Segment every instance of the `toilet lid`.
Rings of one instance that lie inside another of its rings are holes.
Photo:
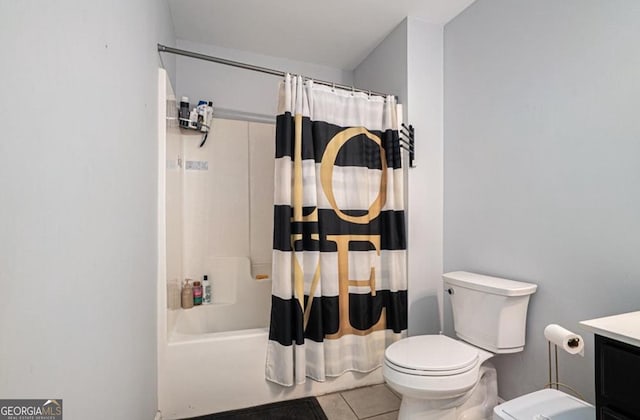
[[[478,350],[470,345],[443,335],[424,335],[405,338],[394,343],[387,348],[385,352],[386,360],[399,367],[416,371],[431,372],[435,375],[441,375],[452,372],[458,374],[469,370],[477,364],[479,357]]]

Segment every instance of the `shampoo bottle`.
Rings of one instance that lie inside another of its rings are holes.
[[[204,275],[202,284],[203,290],[203,304],[212,304],[211,284],[209,280],[207,275]]]

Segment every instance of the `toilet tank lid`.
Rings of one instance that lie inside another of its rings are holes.
[[[499,405],[494,408],[494,418],[503,419],[528,419],[569,420],[596,420],[595,408],[591,405],[583,401],[557,390],[551,389],[543,389],[511,400]]]
[[[456,271],[443,274],[444,281],[449,284],[493,294],[507,296],[523,296],[532,294],[537,290],[537,285],[535,284],[495,277],[462,271]]]

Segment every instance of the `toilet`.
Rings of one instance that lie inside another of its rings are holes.
[[[494,408],[493,420],[596,420],[595,408],[590,404],[554,389],[544,389],[511,400],[499,405]]]
[[[443,274],[444,287],[451,300],[454,328],[458,340],[442,335],[424,335],[408,337],[392,344],[386,349],[383,367],[383,376],[390,387],[402,396],[398,420],[492,420],[494,408],[497,404],[497,374],[489,359],[495,354],[520,352],[524,349],[527,311],[530,295],[536,291],[538,285],[461,271]]]

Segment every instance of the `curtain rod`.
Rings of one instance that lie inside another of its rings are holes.
[[[170,53],[198,59],[208,61],[240,68],[260,72],[284,78],[287,73],[282,71],[226,59],[171,47],[160,44],[157,44],[158,51]],[[361,89],[346,85],[325,81],[303,76],[305,78],[311,80],[315,83],[323,84],[324,85],[351,91],[366,93],[370,95],[387,97],[387,94],[368,90]]]

